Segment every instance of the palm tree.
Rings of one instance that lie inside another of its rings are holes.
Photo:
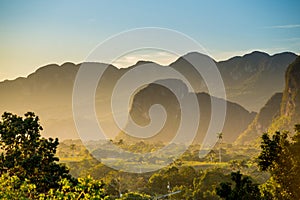
[[[72,143],[70,146],[70,147],[72,151],[72,157],[74,157],[74,153],[76,148],[76,144]]]
[[[221,162],[221,144],[223,136],[223,133],[221,132],[219,133],[217,133],[217,135],[219,146],[219,162]]]

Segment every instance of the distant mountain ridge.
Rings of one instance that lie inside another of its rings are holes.
[[[290,64],[286,71],[285,76],[285,87],[282,93],[278,93],[274,95],[260,111],[254,120],[249,126],[246,131],[243,132],[235,142],[237,144],[249,144],[251,145],[255,144],[257,139],[265,132],[273,133],[276,131],[288,131],[293,132],[294,126],[296,124],[300,124],[300,58],[299,55],[294,62]]]
[[[236,57],[224,62],[219,63],[218,66],[221,73],[226,86],[227,98],[232,101],[240,104],[244,106],[248,109],[258,111],[267,101],[274,93],[283,91],[284,85],[284,75],[287,68],[289,64],[295,60],[297,56],[295,54],[286,52],[278,54],[271,56],[265,53],[256,51],[249,54],[247,54],[242,57]],[[226,69],[230,67],[230,70]],[[244,95],[240,95],[241,92]]]
[[[72,115],[72,93],[74,81],[80,65],[67,62],[61,65],[52,64],[40,68],[26,78],[18,78],[14,80],[0,82],[0,92],[1,96],[0,103],[0,112],[8,111],[22,114],[30,110],[35,112],[42,120],[45,131],[45,136],[59,137],[63,139],[78,138]],[[283,53],[270,56],[267,54],[259,52],[254,52],[241,57],[235,57],[225,61],[219,62],[215,62],[220,71],[224,81],[228,98],[230,100],[250,108],[258,107],[263,104],[277,91],[282,91],[284,83],[283,78],[283,74],[289,63],[295,59],[296,55],[292,53]],[[112,116],[108,107],[110,104],[110,97],[113,86],[120,77],[127,72],[128,68],[124,69],[118,69],[111,65],[105,70],[104,79],[100,81],[106,87],[98,88],[96,99],[96,108],[99,115],[99,120],[102,120],[106,127],[114,132],[114,137],[118,130],[113,127],[111,117]],[[172,67],[186,75],[188,80],[195,81],[195,85],[199,84],[198,93],[207,92],[204,85],[199,78],[193,76],[194,72],[192,67],[181,57],[169,66]],[[105,67],[107,64],[95,63],[90,63],[99,67]],[[130,67],[131,69],[145,62],[141,61],[135,65]],[[198,53],[194,53],[195,55],[206,56]],[[267,91],[263,89],[264,85],[268,88]],[[259,88],[252,88],[257,86]]]
[[[254,51],[254,52],[241,56],[237,56],[224,61],[218,62],[214,61],[219,70],[224,82],[225,86],[227,99],[230,101],[235,102],[243,106],[247,109],[253,111],[258,111],[274,93],[283,91],[284,85],[284,75],[288,65],[296,59],[297,55],[293,53],[287,52],[276,54],[271,56],[265,52]],[[196,72],[192,65],[182,57],[169,65],[190,78],[189,80],[197,82],[199,87],[195,89],[199,92],[208,92],[203,80],[195,76]],[[202,57],[207,55],[198,55]],[[197,53],[189,53],[193,55]]]

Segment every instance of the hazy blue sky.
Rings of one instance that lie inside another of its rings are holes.
[[[95,46],[108,37],[124,30],[141,27],[160,27],[173,29],[189,35],[203,45],[211,56],[217,60],[223,60],[235,55],[242,55],[253,50],[262,50],[272,54],[284,51],[300,52],[300,1],[264,1],[260,0],[242,1],[227,0],[222,1],[212,0],[202,1],[148,0],[91,1],[87,0],[70,1],[64,0],[40,1],[36,0],[16,1],[12,0],[0,1],[0,81],[4,79],[10,79],[20,76],[26,76],[41,66],[50,63],[56,63],[60,64],[66,61],[81,62]]]

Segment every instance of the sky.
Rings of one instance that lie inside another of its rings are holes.
[[[146,27],[158,27],[170,29],[184,33],[195,40],[203,46],[211,57],[218,61],[227,59],[233,56],[240,55],[256,50],[264,51],[272,55],[273,54],[288,51],[300,54],[300,1],[296,0],[284,1],[269,1],[253,0],[249,1],[229,0],[224,1],[210,0],[189,0],[185,1],[165,0],[112,0],[108,1],[94,0],[79,0],[75,1],[65,0],[40,1],[36,0],[0,0],[0,81],[7,79],[14,79],[21,76],[25,77],[40,67],[52,63],[62,64],[66,62],[81,63],[97,45],[113,35],[130,29]],[[119,67],[129,66],[140,59],[153,60],[162,64],[168,64],[176,59],[175,55],[166,54],[162,52],[143,52],[125,56],[115,63]]]

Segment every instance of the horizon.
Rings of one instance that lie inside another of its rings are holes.
[[[111,65],[119,69],[122,69],[131,67],[135,65],[140,61],[152,62],[163,66],[167,66],[178,60],[181,57],[185,55],[183,55],[172,57],[173,55],[170,54],[170,58],[168,59],[169,58],[165,59],[169,61],[170,62],[162,62],[162,60],[155,61],[155,59],[152,60],[148,59],[143,59],[143,55],[144,57],[145,55],[142,54],[138,57],[136,57],[129,62],[125,63],[125,64],[129,64],[125,66],[122,66],[122,60],[126,60],[126,56],[121,57],[121,59],[116,59],[114,62],[110,63],[106,63],[99,61],[94,61],[94,63],[102,63]],[[56,65],[61,66],[67,63],[71,63],[76,65],[81,64],[85,61],[77,62],[68,61],[64,61],[60,63],[48,63],[37,67],[31,72],[25,75],[18,76],[10,79],[6,78],[2,79],[0,77],[0,83],[6,81],[13,81],[19,78],[26,78],[30,75],[34,73],[39,69],[46,66],[51,65]],[[231,59],[238,57],[243,57],[247,55],[252,54],[255,52],[264,53],[271,57],[280,54],[287,53],[291,53],[296,55],[299,56],[297,53],[289,51],[277,52],[272,54],[268,54],[270,53],[259,50],[254,50],[252,51],[244,53],[246,54],[238,55],[234,55],[225,59],[221,60],[218,60],[214,58],[210,55],[205,54],[215,61],[218,62],[225,62]],[[198,53],[202,54],[199,52],[195,52],[191,51],[186,54],[193,53]],[[147,55],[146,55],[147,58],[149,56]]]
[[[299,13],[297,9],[300,5],[299,1],[285,2],[263,2],[259,1],[243,2],[234,1],[218,2],[195,1],[181,2],[165,1],[158,3],[133,1],[123,4],[119,1],[79,1],[70,3],[66,1],[37,2],[31,0],[24,2],[0,2],[0,21],[1,25],[0,40],[1,44],[0,51],[0,63],[1,67],[0,76],[0,81],[25,76],[35,71],[38,67],[53,63],[62,63],[70,61],[76,63],[81,63],[95,47],[106,39],[121,32],[137,28],[150,27],[160,27],[178,31],[192,38],[202,45],[210,56],[218,61],[226,60],[234,56],[239,56],[257,50],[271,54],[288,51],[299,55],[300,39],[300,22]],[[169,56],[152,54],[146,56],[155,58],[158,63],[165,64],[175,59]],[[130,65],[130,60],[123,59],[123,65]],[[143,55],[140,55],[139,60],[143,60]]]

